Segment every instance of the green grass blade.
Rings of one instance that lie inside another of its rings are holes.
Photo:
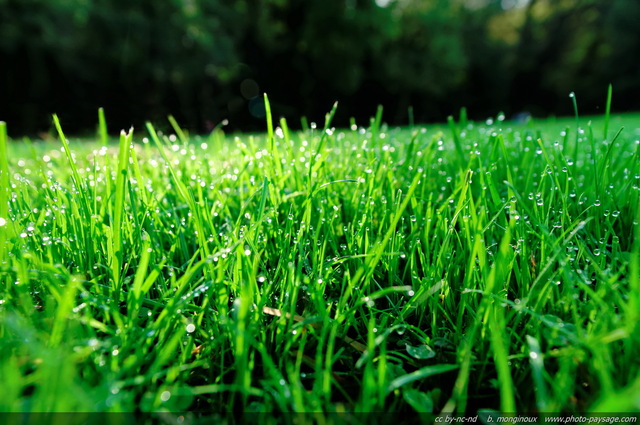
[[[390,393],[399,388],[410,383],[432,376],[457,370],[459,366],[455,364],[438,364],[440,365],[427,366],[419,369],[414,372],[399,377],[390,382],[387,388],[387,393]]]
[[[58,117],[54,113],[53,118],[54,124],[57,131],[71,170],[73,182],[76,190],[80,193],[81,209],[85,215],[85,218],[89,217],[91,214],[87,197],[87,191],[79,174],[74,157],[63,131]]]
[[[580,130],[579,125],[579,118],[577,100],[575,93],[571,92],[569,96],[571,98],[575,116],[575,128],[576,134],[574,150],[573,159],[577,164],[577,157],[579,149]]]
[[[98,128],[98,135],[101,142],[102,146],[107,147],[108,145],[108,133],[105,115],[104,108],[100,107],[98,111],[98,122],[99,120]]]
[[[613,85],[609,84],[607,94],[607,98],[605,108],[604,126],[603,133],[603,140],[607,140],[609,124],[612,99],[612,86]]]
[[[114,216],[111,230],[113,234],[113,256],[111,259],[111,269],[113,278],[114,296],[116,300],[120,299],[122,286],[121,277],[122,267],[124,263],[123,241],[123,231],[125,212],[125,205],[126,187],[128,179],[129,152],[132,139],[133,129],[128,132],[122,131],[120,135],[118,166],[116,180],[116,184],[114,196]]]
[[[529,360],[532,372],[532,377],[535,391],[537,407],[541,412],[547,412],[549,404],[549,397],[545,379],[546,372],[544,366],[544,360],[539,341],[535,338],[529,335],[526,336],[527,345],[529,352]]]
[[[5,122],[0,121],[0,264],[4,264],[7,259],[7,252],[8,248],[6,244],[9,237],[10,218],[9,217],[9,204],[11,196],[10,191],[10,173],[8,161],[8,148],[7,127]]]
[[[449,116],[447,119],[448,121],[449,127],[452,137],[456,151],[458,155],[459,163],[460,167],[462,168],[466,162],[464,152],[458,131],[453,116]]]
[[[183,145],[185,145],[188,143],[188,139],[187,135],[184,131],[180,126],[175,118],[171,115],[169,115],[168,118],[169,121],[178,138]]]

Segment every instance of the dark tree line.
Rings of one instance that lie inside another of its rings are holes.
[[[268,92],[275,112],[296,122],[301,115],[320,121],[335,100],[341,101],[337,123],[344,126],[352,116],[361,123],[374,113],[377,104],[384,104],[387,122],[406,124],[408,107],[412,106],[417,121],[441,120],[466,105],[472,117],[483,118],[503,111],[509,115],[523,110],[538,115],[571,113],[568,92],[576,91],[581,111],[597,113],[609,83],[614,84],[616,110],[638,109],[640,90],[640,2],[633,0],[394,0],[388,2],[361,0],[0,0],[0,120],[9,121],[12,133],[32,133],[50,128],[50,113],[58,113],[69,131],[91,131],[95,125],[97,107],[105,106],[111,127],[139,126],[144,120],[162,121],[170,113],[192,130],[203,132],[227,119],[233,129],[262,129],[264,111],[260,94]]]

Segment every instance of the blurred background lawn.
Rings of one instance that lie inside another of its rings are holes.
[[[482,119],[504,111],[508,118],[525,111],[537,116],[572,114],[569,92],[576,92],[581,113],[602,113],[608,84],[613,84],[615,111],[637,110],[640,97],[640,0],[135,0],[0,0],[0,119],[8,122],[11,135],[35,134],[51,129],[50,113],[58,113],[67,132],[94,131],[98,107],[105,107],[111,128],[140,127],[145,120],[164,122],[166,115],[173,114],[181,124],[195,132],[206,132],[226,119],[231,130],[251,131],[264,129],[263,91],[268,93],[276,116],[286,116],[294,128],[301,115],[320,122],[335,100],[341,102],[335,125],[348,125],[350,116],[365,125],[379,103],[385,106],[385,120],[396,125],[408,124],[410,105],[417,122],[438,121],[466,106],[471,118]]]

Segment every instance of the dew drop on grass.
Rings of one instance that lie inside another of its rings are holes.
[[[189,333],[193,333],[195,331],[196,327],[193,323],[191,323],[186,326],[186,331]]]

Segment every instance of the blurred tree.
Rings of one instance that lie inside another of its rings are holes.
[[[106,105],[112,123],[122,127],[141,123],[146,119],[164,119],[168,113],[174,113],[195,128],[202,119],[221,119],[224,111],[215,111],[217,90],[232,79],[238,58],[234,43],[243,29],[237,25],[241,15],[235,6],[229,6],[217,1],[192,0],[159,2],[144,0],[133,2],[118,0],[97,0],[93,2],[82,0],[2,0],[2,24],[0,28],[0,48],[8,64],[2,76],[3,99],[9,99],[13,106],[2,105],[1,114],[11,117],[12,127],[31,129],[42,126],[42,120],[49,120],[48,114],[56,112],[69,120],[68,128],[75,130],[88,127],[87,123],[94,122],[97,108]],[[27,76],[28,86],[16,84]]]
[[[336,124],[345,125],[350,115],[362,122],[375,112],[377,104],[385,104],[385,117],[395,123],[406,123],[406,109],[412,104],[418,121],[439,120],[467,105],[472,117],[529,110],[535,114],[572,113],[567,93],[576,91],[582,112],[593,112],[602,105],[607,84],[614,83],[615,106],[637,108],[636,98],[640,93],[640,69],[634,61],[640,51],[640,2],[625,0],[170,0],[159,2],[150,0],[0,0],[0,54],[4,60],[0,72],[0,119],[9,120],[12,132],[33,132],[49,126],[51,112],[59,113],[70,132],[93,128],[97,107],[105,106],[111,127],[119,129],[151,119],[162,123],[169,112],[195,131],[204,131],[228,117],[234,129],[262,129],[264,112],[260,93],[269,92],[275,114],[297,119],[301,114],[320,121],[335,100],[341,101]]]
[[[396,3],[392,11],[396,18],[393,30],[388,32],[388,36],[377,53],[372,73],[373,77],[379,80],[393,96],[398,96],[396,120],[405,114],[408,107],[418,101],[418,111],[424,107],[431,114],[440,112],[438,108],[432,108],[438,102],[449,104],[447,97],[465,80],[467,74],[468,62],[465,55],[462,33],[461,7],[455,3],[443,0],[418,1],[405,1]],[[431,105],[420,101],[420,99],[431,99]]]
[[[596,47],[596,61],[591,64],[599,76],[601,81],[614,83],[615,97],[615,107],[631,110],[638,110],[638,100],[640,96],[640,66],[638,66],[638,58],[640,54],[640,2],[624,0],[601,1],[604,16],[601,22],[603,42]]]
[[[637,3],[624,0],[613,1],[601,0],[531,0],[526,9],[526,19],[521,29],[519,41],[511,55],[509,67],[512,76],[509,103],[512,107],[532,110],[541,114],[546,110],[569,115],[573,109],[567,95],[573,91],[577,93],[581,110],[593,113],[603,106],[607,85],[612,82],[618,97],[622,90],[637,90],[640,86],[639,69],[631,58],[636,56],[632,52],[640,53],[640,29],[635,24],[640,16],[640,9]],[[622,102],[630,98],[624,93]],[[529,89],[535,87],[535,91]]]
[[[159,2],[146,0],[136,2],[103,0],[94,4],[90,18],[91,28],[100,28],[85,38],[83,49],[88,55],[84,62],[103,70],[109,70],[115,78],[116,87],[107,87],[107,104],[121,105],[130,114],[124,104],[132,100],[143,108],[141,119],[150,115],[155,119],[163,119],[168,113],[175,113],[185,123],[196,128],[203,119],[219,119],[220,112],[215,110],[216,90],[231,81],[238,58],[234,43],[239,33],[234,9],[215,1],[194,0]],[[118,47],[104,52],[94,46],[109,46],[111,43]],[[117,88],[126,94],[120,100]],[[102,79],[95,79],[99,84],[103,84]],[[96,69],[91,73],[101,72]]]
[[[463,7],[460,18],[462,21],[461,30],[464,47],[464,54],[468,62],[468,68],[466,77],[454,97],[462,102],[456,107],[465,106],[473,116],[483,119],[495,115],[500,111],[507,111],[509,107],[508,99],[509,87],[509,53],[517,42],[524,15],[522,7],[515,7],[505,10],[500,0],[494,0],[483,4],[481,8],[475,8]],[[462,5],[468,5],[468,1],[462,1]]]
[[[349,107],[349,100],[362,85],[366,73],[370,71],[365,65],[374,52],[378,53],[392,19],[389,12],[379,9],[372,1],[364,0],[338,1],[308,0],[267,0],[254,3],[249,7],[250,22],[255,23],[248,28],[243,45],[243,50],[246,54],[245,61],[253,71],[254,76],[271,96],[279,113],[298,118],[301,112],[313,116],[322,117],[334,101],[340,100],[342,104],[341,110]]]
[[[69,67],[78,46],[78,28],[82,27],[86,9],[77,1],[70,0],[57,2],[51,4],[37,0],[26,0],[22,1],[2,0],[0,6],[2,12],[0,20],[0,46],[3,58],[2,75],[0,82],[3,115],[10,115],[15,126],[29,128],[37,127],[42,118],[48,119],[42,111],[53,112],[56,103],[64,103],[74,89],[71,79],[66,79],[63,74],[65,67]],[[15,111],[15,114],[6,114],[7,110]]]

